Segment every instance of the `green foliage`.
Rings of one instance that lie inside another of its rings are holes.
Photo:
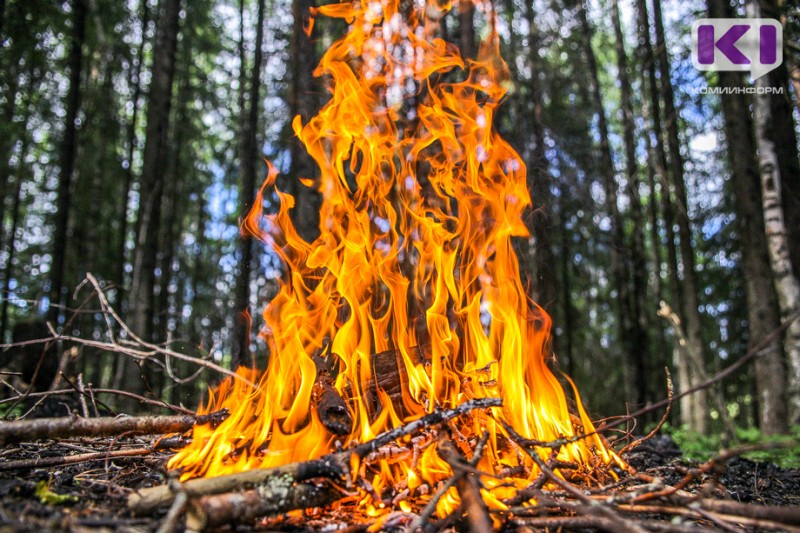
[[[800,468],[800,425],[794,425],[791,429],[789,435],[764,435],[758,428],[748,427],[737,427],[734,441],[727,444],[723,443],[720,434],[703,436],[688,431],[685,426],[677,427],[665,426],[663,430],[671,435],[688,459],[699,461],[707,461],[718,453],[724,448],[734,448],[738,446],[760,447],[764,448],[742,454],[744,458],[758,462],[767,462],[774,463],[783,468]]]
[[[35,494],[43,504],[50,505],[66,505],[72,503],[76,503],[79,499],[75,496],[58,494],[50,490],[48,482],[44,481],[40,481],[35,488]]]

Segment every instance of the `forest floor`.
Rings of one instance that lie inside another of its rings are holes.
[[[562,491],[540,490],[542,506],[521,515],[502,514],[494,524],[504,531],[593,531],[597,530],[682,531],[720,530],[735,531],[800,531],[800,470],[782,469],[771,463],[757,463],[735,456],[706,463],[689,462],[668,435],[656,435],[623,458],[639,473],[600,490],[584,490],[585,494],[604,500],[602,513],[587,512],[579,507],[580,502]],[[153,450],[156,439],[132,436],[127,438],[81,438],[13,444],[0,448],[0,532],[25,531],[183,531],[185,526],[179,521],[167,522],[164,511],[153,517],[135,517],[128,508],[127,497],[133,491],[167,482],[166,462],[172,453]],[[347,524],[355,515],[355,500],[335,504],[336,511],[318,509],[292,512],[251,524],[227,525],[223,531],[378,531],[406,531],[414,515],[403,513],[372,528],[369,523]],[[465,519],[434,522],[431,531],[473,531]],[[678,493],[697,498],[696,504],[673,499]],[[89,459],[75,464],[64,464],[69,457]],[[661,497],[641,497],[660,491]],[[682,489],[667,495],[672,486]],[[779,506],[784,512],[775,514],[775,506]],[[636,494],[640,500],[632,500],[630,494]]]

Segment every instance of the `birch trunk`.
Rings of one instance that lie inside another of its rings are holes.
[[[774,124],[772,95],[765,94],[765,89],[770,86],[770,76],[763,76],[754,81],[757,92],[753,100],[753,112],[755,127],[755,134],[758,150],[758,166],[760,175],[765,226],[770,263],[782,319],[787,327],[784,337],[784,347],[788,361],[788,403],[790,420],[800,415],[800,316],[800,283],[794,272],[790,252],[790,247],[782,200],[782,184],[781,167],[777,146],[771,135]],[[762,15],[759,3],[754,0],[748,0],[746,5],[748,17],[758,18]]]

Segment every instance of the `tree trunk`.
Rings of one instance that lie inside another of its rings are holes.
[[[629,354],[634,367],[635,391],[634,400],[642,404],[651,399],[648,391],[649,373],[646,363],[650,358],[644,356],[648,351],[648,341],[647,330],[648,320],[645,314],[647,288],[646,283],[647,269],[644,251],[644,225],[639,193],[639,178],[636,158],[635,131],[632,90],[631,82],[628,73],[628,63],[617,0],[612,0],[612,16],[616,40],[616,50],[619,82],[621,89],[621,105],[626,164],[625,174],[629,201],[632,230],[632,242],[630,248],[630,266],[632,286],[629,304],[630,308]]]
[[[790,242],[787,230],[782,199],[782,170],[787,167],[781,167],[779,150],[773,137],[777,119],[774,115],[775,107],[769,94],[756,92],[753,102],[753,111],[756,141],[758,149],[758,162],[762,193],[763,211],[770,262],[779,305],[783,321],[791,321],[787,327],[784,338],[784,347],[788,360],[788,377],[789,381],[788,402],[790,420],[794,420],[800,413],[800,319],[797,315],[800,311],[800,283],[794,271],[790,253]],[[747,17],[760,18],[762,14],[758,0],[747,0]],[[763,91],[772,86],[769,76],[763,76],[755,80],[756,89]]]
[[[747,133],[753,131],[747,98],[743,95],[733,92],[721,98],[722,110],[725,121],[725,133],[732,176],[731,182],[740,239],[748,322],[749,345],[751,349],[762,342],[764,338],[779,327],[779,310],[770,273],[769,251],[764,236],[764,221],[760,180],[755,156],[756,152],[752,136]],[[788,431],[785,384],[783,365],[783,350],[779,337],[763,348],[764,354],[755,360],[756,387],[758,398],[758,419],[761,430],[768,434],[779,434]],[[733,14],[727,0],[709,0],[708,5],[709,16],[715,18],[731,18]],[[718,72],[719,87],[740,87],[744,85],[742,74],[731,72]]]
[[[10,159],[13,147],[14,140],[17,136],[16,130],[14,126],[14,118],[17,110],[16,106],[17,94],[19,87],[19,75],[16,69],[15,58],[9,59],[6,72],[8,76],[8,89],[5,96],[6,100],[3,107],[2,120],[0,124],[0,247],[2,246],[4,235],[6,202],[11,175]]]
[[[636,14],[638,44],[637,51],[641,72],[641,85],[646,94],[642,99],[642,117],[645,123],[651,126],[656,141],[648,130],[644,132],[645,147],[648,160],[647,171],[649,193],[648,206],[648,217],[652,250],[653,277],[652,277],[655,309],[664,298],[664,290],[662,280],[662,267],[661,234],[659,228],[658,197],[657,182],[665,183],[666,167],[666,158],[661,141],[661,126],[657,84],[654,67],[654,58],[650,34],[650,28],[646,0],[636,0]],[[668,352],[664,329],[658,326],[656,338],[659,363],[660,368],[668,366]],[[673,244],[671,256],[675,256]]]
[[[304,124],[310,119],[318,105],[318,100],[316,84],[312,76],[312,69],[317,61],[313,43],[305,33],[304,28],[309,15],[309,9],[315,5],[315,0],[292,0],[293,26],[290,52],[291,70],[291,86],[289,102],[290,117],[301,116]],[[292,220],[300,236],[308,242],[312,242],[319,235],[319,210],[321,203],[321,196],[318,191],[300,183],[299,178],[314,178],[318,172],[312,160],[298,139],[293,138],[290,145],[291,166],[288,178],[284,182],[282,189],[294,195],[295,199],[295,208],[291,211]]]
[[[127,240],[129,228],[128,219],[128,209],[130,192],[134,179],[134,173],[133,162],[138,143],[137,127],[142,89],[141,73],[144,60],[144,48],[147,41],[147,31],[150,19],[150,12],[147,0],[141,0],[141,39],[138,44],[136,57],[130,70],[129,85],[133,87],[133,93],[131,97],[132,112],[130,122],[128,123],[126,135],[127,149],[126,157],[127,161],[122,189],[120,212],[121,218],[119,239],[117,251],[117,271],[113,281],[117,284],[117,295],[116,300],[119,304],[124,300],[125,292],[125,272]]]
[[[682,385],[691,387],[704,380],[705,372],[706,351],[702,335],[702,322],[699,310],[698,293],[698,285],[695,269],[695,263],[684,175],[684,164],[680,149],[678,115],[674,102],[674,94],[670,74],[670,65],[666,45],[661,6],[661,0],[653,0],[656,39],[657,61],[660,77],[660,84],[666,122],[666,135],[669,157],[669,168],[678,210],[679,247],[683,276],[682,284],[683,310],[682,319],[684,323],[686,338],[685,354],[689,359],[689,383]],[[709,412],[706,390],[691,395],[692,399],[690,425],[691,429],[705,435],[708,431]]]
[[[529,40],[528,61],[531,73],[529,84],[533,140],[533,149],[528,165],[527,181],[533,204],[533,209],[528,218],[528,227],[531,233],[529,248],[532,261],[533,296],[536,302],[551,314],[554,312],[557,299],[557,287],[552,238],[553,231],[552,214],[553,195],[551,189],[550,165],[546,153],[546,138],[543,117],[544,108],[539,80],[542,66],[539,59],[539,37],[535,17],[533,0],[526,2],[526,15],[529,25]]]
[[[625,375],[626,379],[626,396],[638,405],[643,398],[637,397],[636,383],[645,379],[637,374],[636,369],[642,353],[636,353],[631,345],[633,324],[630,308],[630,292],[628,286],[628,269],[621,252],[625,247],[622,219],[618,205],[618,191],[609,138],[609,128],[603,104],[596,57],[591,43],[593,30],[589,23],[583,2],[578,2],[578,14],[583,48],[589,77],[592,103],[597,120],[600,139],[599,169],[606,198],[606,208],[610,221],[610,237],[609,241],[611,274],[617,292],[616,305],[618,320],[618,338],[623,348],[626,359]]]
[[[800,161],[798,157],[798,145],[790,93],[790,80],[787,68],[791,64],[785,60],[777,68],[766,75],[766,83],[777,91],[766,97],[770,102],[772,119],[768,133],[775,147],[780,170],[782,195],[781,200],[783,209],[792,268],[795,273],[800,272]],[[778,0],[761,0],[759,4],[761,11],[761,17],[781,20],[781,10]],[[784,40],[785,58],[792,57],[787,44],[788,31]],[[782,90],[783,94],[777,94],[778,90]],[[783,0],[780,4],[787,4]],[[800,98],[796,92],[795,97]]]
[[[156,48],[159,52],[154,58],[148,102],[146,135],[140,187],[136,245],[133,256],[129,325],[134,332],[145,340],[152,340],[153,326],[154,274],[159,234],[161,198],[164,184],[163,173],[168,157],[168,132],[179,27],[180,0],[164,0],[160,8],[157,27]],[[124,374],[125,389],[131,392],[142,392],[144,385],[134,361],[127,359],[127,370]]]
[[[248,103],[241,97],[242,105],[240,109],[242,127],[239,159],[241,176],[240,196],[241,200],[240,218],[246,217],[252,206],[256,192],[259,156],[261,151],[258,146],[258,129],[260,106],[261,73],[263,60],[263,45],[265,0],[258,0],[258,7],[256,37],[253,65],[250,74]],[[242,235],[240,242],[240,267],[235,292],[235,311],[231,367],[234,369],[249,359],[250,333],[250,278],[254,259],[253,242],[248,235]],[[243,95],[246,89],[246,64],[242,47],[241,54],[240,90]]]
[[[476,40],[474,24],[474,6],[472,0],[459,0],[458,6],[459,12],[459,22],[460,34],[459,45],[462,57],[465,59],[475,59],[477,54]]]
[[[60,171],[58,183],[57,209],[55,217],[51,270],[50,303],[48,318],[55,326],[58,322],[60,316],[66,268],[66,257],[69,233],[68,229],[71,205],[71,196],[77,144],[76,139],[77,128],[76,123],[81,101],[81,79],[83,60],[82,48],[85,38],[85,28],[87,9],[84,0],[72,0],[72,35],[68,62],[70,71],[69,76],[69,87],[66,99],[66,111],[65,126],[60,151]]]

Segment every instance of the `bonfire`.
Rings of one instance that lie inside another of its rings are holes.
[[[262,376],[247,367],[215,390],[203,413],[227,409],[229,417],[216,427],[195,427],[191,442],[168,463],[185,479],[225,475],[313,460],[338,451],[349,455],[346,474],[361,493],[357,511],[368,516],[421,509],[431,501],[431,489],[454,476],[457,461],[466,461],[480,500],[493,509],[501,509],[542,474],[542,461],[555,461],[557,475],[592,483],[625,466],[596,433],[572,382],[564,375],[574,399],[572,413],[563,386],[547,365],[551,318],[528,295],[511,239],[529,235],[522,216],[531,205],[524,164],[518,153],[494,130],[494,117],[505,94],[509,72],[500,55],[492,5],[480,5],[491,27],[476,60],[463,60],[457,48],[435,36],[446,9],[433,2],[403,7],[398,0],[335,4],[314,9],[312,15],[340,18],[350,23],[347,35],[328,49],[315,73],[330,80],[331,100],[305,125],[297,116],[292,126],[320,170],[318,175],[298,178],[322,193],[319,236],[309,244],[298,236],[289,214],[295,198],[274,188],[277,171],[273,167],[242,230],[266,243],[279,255],[287,270],[278,294],[265,308],[263,336],[269,348],[269,364]],[[419,432],[390,443],[390,450],[358,448],[391,430],[469,405],[446,424],[422,424]],[[453,485],[435,503],[438,517],[448,516],[466,496]],[[263,214],[263,196],[274,190],[281,202],[277,214]]]

